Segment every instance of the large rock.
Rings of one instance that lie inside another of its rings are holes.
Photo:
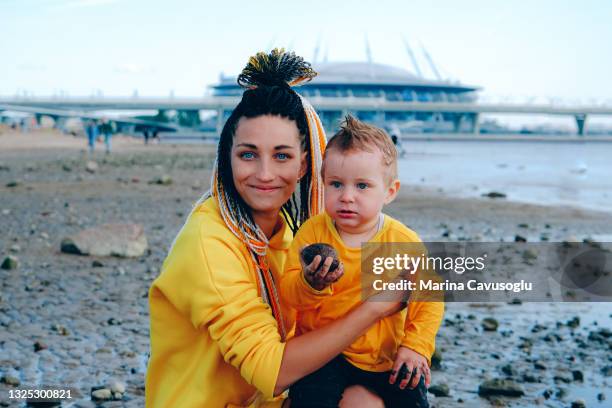
[[[131,257],[138,257],[144,254],[148,247],[147,239],[142,226],[138,224],[105,224],[94,228],[86,229],[72,236],[63,239],[61,243],[61,252],[81,255],[104,256]]]
[[[521,386],[513,381],[501,379],[493,379],[491,380],[486,380],[479,386],[478,393],[481,396],[508,396],[519,397],[525,394]]]

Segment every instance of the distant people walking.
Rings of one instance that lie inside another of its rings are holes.
[[[111,150],[111,140],[113,133],[113,127],[111,123],[108,119],[103,119],[100,129],[101,132],[104,137],[104,141],[106,149],[106,154],[110,154]]]
[[[89,153],[92,154],[94,153],[95,143],[98,136],[98,127],[95,121],[93,120],[89,120],[86,122],[85,129],[88,140]]]

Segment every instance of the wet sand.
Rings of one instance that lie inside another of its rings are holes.
[[[122,401],[106,402],[102,406],[144,406],[144,378],[149,344],[147,290],[193,203],[208,187],[214,146],[143,145],[138,139],[114,137],[114,153],[106,157],[101,144],[93,158],[99,167],[94,173],[86,171],[85,139],[61,135],[53,130],[34,130],[25,136],[2,127],[0,137],[0,255],[18,257],[18,269],[0,271],[0,377],[19,379],[19,388],[39,388],[44,384],[78,389],[77,406],[96,406],[90,399],[90,389],[116,379],[127,387]],[[448,384],[450,397],[430,397],[431,404],[438,407],[533,406],[564,407],[581,398],[590,406],[607,406],[612,396],[610,385],[612,340],[603,329],[610,329],[611,304],[544,304],[511,305],[448,304],[444,323],[437,338],[441,364],[433,373],[432,385]],[[459,240],[489,241],[512,240],[517,233],[537,242],[543,233],[552,241],[612,235],[612,214],[559,207],[546,207],[484,198],[456,199],[422,186],[404,186],[399,197],[386,211],[418,232],[424,241]],[[150,245],[147,254],[135,259],[83,257],[60,253],[61,239],[84,228],[111,222],[142,223]],[[511,378],[526,392],[522,397],[478,397],[478,386],[488,378]],[[485,332],[481,326],[484,317],[493,317],[500,323],[497,331]],[[7,391],[16,387],[0,382],[0,405],[19,406],[7,400]],[[164,176],[173,180],[169,185],[150,183]],[[580,324],[568,323],[575,316],[580,317]],[[597,401],[601,392],[608,400]]]

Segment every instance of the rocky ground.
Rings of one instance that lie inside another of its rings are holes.
[[[91,396],[116,399],[99,404],[105,407],[144,405],[144,380],[149,343],[147,295],[148,286],[156,276],[170,244],[194,202],[207,189],[214,152],[211,146],[142,145],[125,139],[110,157],[98,152],[93,166],[83,151],[83,139],[64,139],[58,146],[55,138],[64,138],[48,130],[29,135],[39,148],[16,147],[15,134],[0,128],[0,261],[11,255],[17,262],[15,269],[0,269],[0,406],[20,406],[8,398],[9,390],[50,386],[73,389],[71,406],[96,406]],[[433,373],[431,404],[438,407],[533,406],[570,407],[583,402],[588,406],[609,406],[612,393],[609,377],[612,373],[611,304],[530,304],[448,304],[444,322],[438,337],[437,369]],[[485,198],[458,200],[444,196],[442,192],[404,186],[401,196],[387,211],[419,232],[425,241],[466,239],[480,241],[512,240],[518,234],[530,241],[596,238],[612,235],[612,215],[565,208],[548,208]],[[60,252],[62,239],[83,229],[109,223],[141,223],[148,241],[148,251],[136,258],[81,256]]]

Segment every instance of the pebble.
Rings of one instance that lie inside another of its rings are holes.
[[[149,184],[166,185],[171,185],[173,182],[172,178],[168,175],[162,175],[162,176],[155,178],[150,181],[149,180]]]
[[[0,381],[1,382],[8,385],[12,386],[17,387],[21,384],[20,379],[16,377],[11,375],[3,375]]]
[[[126,386],[122,382],[115,380],[114,380],[109,383],[110,390],[114,393],[117,393],[124,394],[126,390]]]
[[[5,270],[12,270],[17,269],[19,264],[18,259],[18,258],[12,255],[6,256],[0,267],[1,268]]]
[[[449,387],[446,383],[442,383],[438,384],[432,385],[426,390],[437,397],[446,397],[450,396],[450,392]]]
[[[505,198],[508,196],[504,193],[503,193],[495,191],[493,191],[486,193],[482,194],[483,197],[486,197],[494,199],[495,198]]]
[[[580,381],[580,382],[584,381],[584,375],[582,371],[578,370],[573,370],[572,372],[573,380],[576,381]]]
[[[489,317],[483,319],[481,325],[484,331],[496,331],[499,325],[498,321],[496,319]]]
[[[103,267],[105,266],[101,261],[97,260],[93,260],[92,263],[92,267],[96,267],[95,268],[99,267]]]
[[[501,379],[493,379],[491,380],[486,380],[479,386],[478,393],[481,396],[510,396],[519,397],[525,394],[521,386],[513,381],[509,380]]]
[[[567,326],[571,328],[575,328],[579,327],[580,323],[580,319],[578,316],[574,316],[571,320],[567,321]]]
[[[92,400],[95,401],[107,401],[112,399],[113,397],[111,390],[107,388],[104,388],[100,389],[92,390],[91,395]]]
[[[98,169],[99,168],[97,163],[94,161],[88,161],[86,164],[85,170],[90,173],[95,173]]]
[[[33,346],[34,347],[34,351],[37,352],[44,350],[45,350],[49,347],[46,344],[40,341],[36,341]]]

